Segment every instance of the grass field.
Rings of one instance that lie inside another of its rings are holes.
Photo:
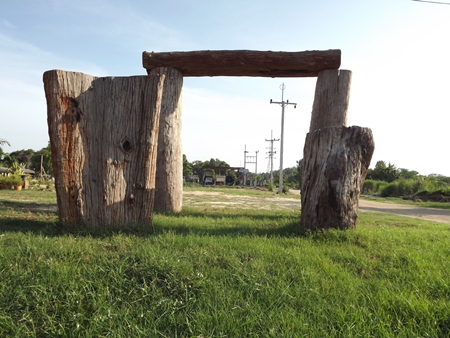
[[[331,231],[315,234],[301,234],[297,229],[299,213],[286,210],[263,210],[234,207],[187,206],[177,215],[158,213],[154,215],[154,231],[137,226],[126,230],[106,233],[64,230],[57,222],[55,194],[47,191],[0,191],[0,337],[349,337],[450,337],[450,225],[377,213],[361,213],[356,231]],[[262,192],[261,199],[279,198]]]

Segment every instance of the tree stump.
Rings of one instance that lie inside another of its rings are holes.
[[[320,129],[308,134],[305,141],[302,174],[301,202],[302,206],[300,225],[302,229],[313,230],[332,228],[345,229],[355,227],[357,222],[359,198],[374,149],[374,142],[371,129],[354,126],[352,127],[333,127]]]
[[[136,223],[151,225],[154,199],[156,162],[159,120],[164,76],[105,77],[99,78],[80,73],[55,70],[44,73],[43,79],[46,96],[49,133],[52,153],[52,160],[60,219],[65,226],[81,225],[89,227],[120,227]]]
[[[155,209],[163,211],[176,212],[180,212],[182,208],[183,186],[183,165],[182,142],[182,95],[183,75],[179,70],[167,67],[153,68],[149,73],[151,75],[165,75],[161,108],[156,171]]]

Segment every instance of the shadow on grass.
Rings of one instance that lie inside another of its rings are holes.
[[[285,213],[265,211],[227,210],[229,211],[217,210],[200,211],[192,208],[188,208],[179,213],[155,212],[153,219],[153,226],[139,224],[111,229],[99,228],[89,228],[84,226],[70,227],[65,227],[59,222],[55,204],[41,204],[30,202],[21,202],[1,201],[0,206],[0,233],[9,232],[19,232],[56,237],[68,235],[81,236],[106,237],[121,234],[132,235],[142,237],[160,235],[170,232],[182,236],[192,235],[201,236],[261,236],[268,237],[272,236],[289,237],[303,235],[299,228],[299,213]],[[13,211],[11,215],[3,216],[5,208]]]
[[[57,211],[57,207],[55,204],[45,203],[40,203],[20,201],[0,200],[0,209],[5,208],[10,208],[15,211],[28,212],[38,212],[42,213],[55,214]]]

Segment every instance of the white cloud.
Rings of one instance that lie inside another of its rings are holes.
[[[48,139],[45,94],[43,87],[42,77],[44,72],[51,69],[64,69],[84,72],[99,76],[106,74],[105,70],[95,65],[67,60],[63,60],[52,53],[43,50],[32,44],[12,38],[0,33],[0,75],[0,101],[2,105],[0,111],[0,137],[6,139],[11,143],[11,147],[6,148],[7,151],[12,151],[31,148],[35,150],[39,150],[47,145]]]

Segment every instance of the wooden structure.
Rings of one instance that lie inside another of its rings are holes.
[[[155,68],[162,67],[172,67],[180,70],[185,77],[220,76],[279,77],[316,77],[323,69],[339,69],[341,60],[341,50],[290,52],[257,51],[245,50],[233,50],[231,51],[223,50],[221,51],[202,51],[157,53],[151,52],[143,52],[143,66],[149,71]]]
[[[43,78],[48,110],[48,122],[58,206],[61,221],[67,226],[79,224],[92,227],[114,227],[132,224],[151,224],[152,220],[155,178],[157,142],[164,76],[105,77],[98,78],[80,73],[52,70],[44,73]]]
[[[134,223],[151,223],[153,206],[164,211],[177,212],[181,210],[182,200],[181,96],[184,76],[318,77],[310,131],[305,146],[302,204],[303,209],[301,223],[304,228],[316,229],[322,226],[344,228],[354,225],[354,207],[369,164],[373,145],[370,130],[356,127],[345,128],[351,78],[351,72],[340,70],[341,50],[293,52],[280,52],[239,50],[235,51],[206,51],[155,53],[143,52],[143,65],[149,77],[112,78],[97,78],[79,73],[48,71],[43,76],[48,108],[48,120],[60,216],[65,223],[110,226]],[[336,208],[340,210],[337,218],[330,212]],[[326,216],[316,214],[319,209],[325,210]],[[348,196],[352,196],[351,202],[346,202]],[[314,159],[314,154],[321,155]]]
[[[143,65],[148,74],[165,74],[166,78],[162,101],[158,156],[155,207],[161,210],[172,212],[180,212],[182,205],[182,166],[181,123],[181,96],[182,78],[192,76],[247,76],[270,77],[313,77],[318,75],[320,71],[328,69],[338,69],[341,61],[341,50],[289,52],[255,51],[246,50],[230,51],[214,51],[168,52],[163,53],[143,52]]]

